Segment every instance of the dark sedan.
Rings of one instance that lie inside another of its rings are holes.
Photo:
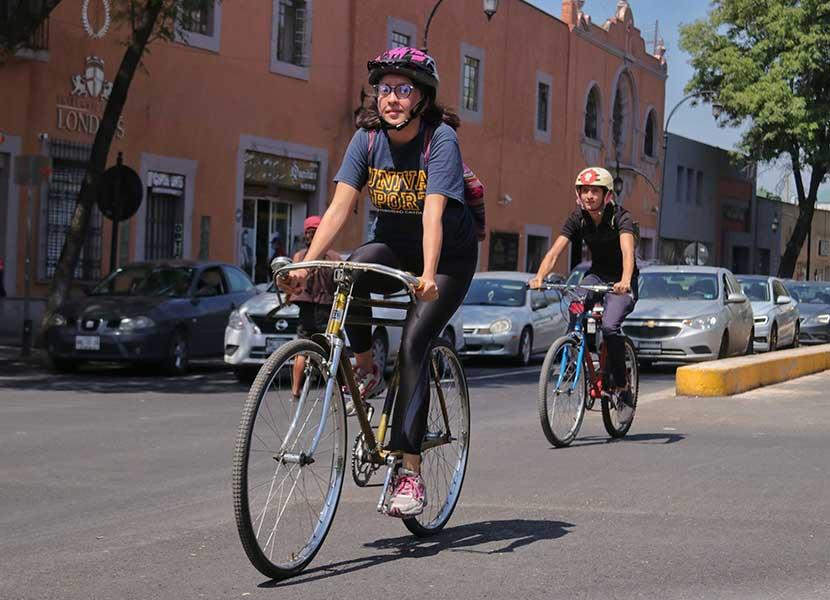
[[[158,363],[170,374],[184,373],[188,368],[190,358],[222,357],[225,328],[230,312],[256,293],[250,278],[241,270],[229,264],[178,260],[136,263],[118,269],[99,283],[85,296],[69,300],[62,305],[51,318],[46,332],[47,350],[55,368],[62,371],[72,370],[84,361],[112,361]]]
[[[792,280],[786,282],[787,288],[797,302],[800,315],[800,326],[799,341],[803,344],[820,344],[830,342],[830,282],[809,282]]]

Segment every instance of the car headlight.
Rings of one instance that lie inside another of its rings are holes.
[[[140,316],[132,318],[122,318],[118,329],[121,331],[131,331],[151,328],[155,326],[155,322],[151,318],[144,316]]]
[[[62,314],[58,313],[54,313],[50,318],[48,322],[48,327],[59,327],[63,326],[67,324],[67,320]]]
[[[490,334],[499,334],[504,333],[510,330],[512,324],[509,319],[503,319],[493,322],[490,326]]]
[[[815,316],[815,320],[816,322],[823,325],[830,324],[830,314],[823,314]]]
[[[238,310],[233,310],[229,316],[228,327],[235,330],[244,330],[244,320],[242,316]]]
[[[685,325],[695,329],[706,330],[710,329],[718,323],[717,315],[708,315],[692,319],[688,319],[681,321]]]
[[[765,325],[767,324],[769,320],[768,316],[764,315],[765,316],[758,316],[754,317],[754,321],[755,325]]]

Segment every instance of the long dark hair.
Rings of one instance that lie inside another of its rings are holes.
[[[427,106],[420,115],[424,123],[435,128],[443,122],[456,130],[460,125],[460,118],[453,110],[437,102],[433,91],[418,87],[426,99]],[[366,93],[365,89],[361,89],[360,98],[360,106],[354,111],[356,127],[367,129],[381,129],[382,123],[377,106],[377,95],[373,93]]]

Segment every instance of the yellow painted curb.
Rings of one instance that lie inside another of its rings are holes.
[[[681,367],[676,370],[676,396],[703,396],[712,397],[733,395],[759,387],[785,381],[806,375],[830,369],[830,343],[822,345],[714,361]]]

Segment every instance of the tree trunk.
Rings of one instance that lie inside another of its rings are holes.
[[[105,168],[112,141],[127,98],[128,91],[163,6],[163,0],[146,0],[143,20],[138,25],[127,48],[113,85],[112,91],[95,138],[86,172],[61,253],[51,284],[46,307],[40,329],[41,336],[45,333],[47,324],[58,307],[65,301],[71,286],[82,249],[88,235],[92,211],[96,209],[96,189]]]
[[[794,175],[798,197],[799,213],[793,233],[787,243],[786,248],[779,265],[778,277],[789,279],[793,277],[798,258],[808,234],[811,228],[819,186],[827,172],[825,168],[813,165],[809,189],[805,191],[800,171],[800,162],[793,158]],[[808,253],[812,250],[808,247]]]

